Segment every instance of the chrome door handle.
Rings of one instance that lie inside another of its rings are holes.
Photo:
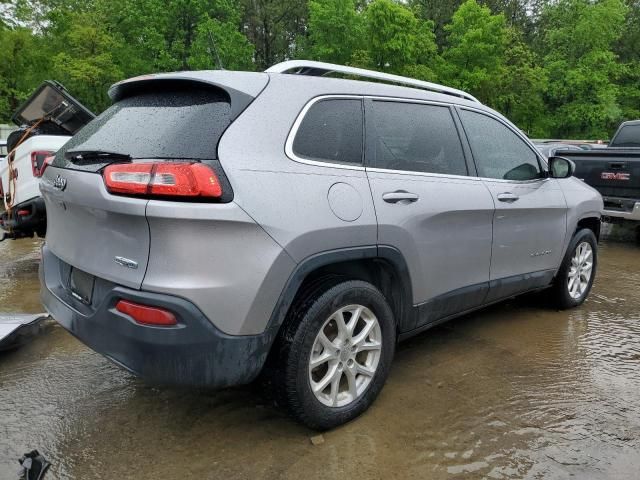
[[[498,193],[497,197],[499,201],[508,203],[512,203],[518,200],[520,196],[510,193],[511,192],[507,192],[499,194]]]
[[[393,192],[388,192],[383,194],[382,197],[383,200],[388,203],[397,203],[406,204],[416,202],[420,197],[416,194],[400,190]]]

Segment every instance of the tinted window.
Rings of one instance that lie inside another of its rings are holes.
[[[384,101],[373,102],[377,137],[376,142],[376,153],[373,167],[389,169],[444,174],[467,175],[467,169],[461,143],[449,107]]]
[[[224,92],[212,89],[200,89],[191,87],[187,90],[171,90],[155,91],[128,97],[114,104],[86,126],[61,149],[56,157],[54,165],[70,166],[64,156],[66,151],[104,151],[129,155],[135,159],[217,159],[217,143],[230,122],[231,109],[228,97]],[[83,166],[76,163],[73,168],[93,168],[89,165]]]
[[[640,124],[635,125],[628,125],[621,128],[619,132],[614,139],[611,146],[622,147],[640,147]]]
[[[293,143],[293,152],[299,157],[311,160],[360,165],[362,162],[363,122],[362,101],[355,99],[331,99],[317,102],[311,106],[300,125]]]
[[[481,177],[512,180],[528,180],[539,178],[540,170],[537,157],[533,150],[518,136],[506,126],[489,116],[462,109],[461,114],[465,131],[468,137],[478,172]]]

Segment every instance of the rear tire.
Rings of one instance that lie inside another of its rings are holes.
[[[381,390],[386,380],[395,350],[395,325],[391,308],[382,293],[371,284],[361,281],[346,281],[341,283],[324,285],[310,294],[290,312],[278,342],[273,375],[273,380],[277,403],[286,409],[291,416],[312,429],[325,430],[345,423],[355,418],[369,408]]]
[[[589,229],[582,229],[575,233],[569,245],[562,264],[554,281],[552,288],[555,306],[560,309],[572,308],[580,305],[585,301],[589,294],[595,278],[597,267],[597,240],[593,232]]]

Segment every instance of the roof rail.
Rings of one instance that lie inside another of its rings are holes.
[[[270,73],[285,73],[289,72],[301,75],[320,76],[326,75],[332,73],[339,73],[394,83],[458,97],[475,102],[480,103],[478,99],[464,91],[429,82],[410,78],[393,74],[389,74],[371,70],[322,62],[302,60],[292,60],[279,63],[268,68],[265,72]]]

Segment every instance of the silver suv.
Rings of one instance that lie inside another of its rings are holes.
[[[297,61],[277,65],[262,73],[219,71],[185,72],[142,76],[115,84],[108,92],[115,103],[68,142],[45,172],[41,184],[48,214],[48,232],[42,252],[41,298],[50,315],[84,343],[128,370],[152,382],[223,387],[251,382],[260,375],[273,390],[276,402],[309,427],[323,430],[349,421],[367,409],[384,386],[397,342],[449,319],[521,293],[547,288],[561,309],[582,304],[595,277],[602,199],[597,192],[572,176],[572,163],[559,157],[546,160],[513,124],[463,91],[407,78],[324,63]],[[333,72],[351,79],[326,77]]]

